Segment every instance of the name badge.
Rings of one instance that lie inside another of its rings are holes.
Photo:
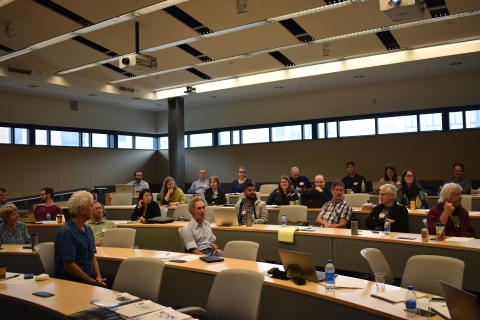
[[[299,185],[304,185],[304,182],[300,182]]]
[[[385,216],[385,212],[384,214],[383,212],[379,214],[379,219],[383,219]]]
[[[358,185],[358,182],[354,182],[353,185]]]

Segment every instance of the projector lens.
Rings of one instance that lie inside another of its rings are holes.
[[[127,56],[127,58],[123,58],[122,60],[122,64],[125,65],[129,65],[130,64],[130,60]]]

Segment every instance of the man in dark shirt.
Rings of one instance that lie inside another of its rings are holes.
[[[301,193],[305,193],[309,192],[313,190],[313,187],[307,177],[303,176],[300,176],[298,167],[292,167],[291,170],[291,176],[290,178],[292,185],[297,192]]]
[[[324,176],[320,174],[315,177],[315,189],[312,190],[311,193],[317,193],[321,194],[322,201],[324,204],[332,200],[333,196],[330,188],[326,186],[326,181]]]
[[[346,167],[348,172],[348,175],[342,179],[342,181],[345,185],[346,190],[350,189],[355,193],[361,193],[362,191],[362,181],[364,182],[365,186],[365,191],[363,192],[368,192],[368,188],[366,179],[362,176],[355,173],[355,163],[352,161],[350,161],[346,163]]]
[[[365,221],[366,227],[372,230],[384,230],[385,219],[389,219],[392,232],[409,232],[408,222],[409,220],[407,207],[395,202],[395,198],[397,193],[396,187],[390,184],[386,184],[380,187],[379,200],[380,204],[373,209]]]
[[[454,177],[445,179],[444,184],[450,183],[454,183],[458,184],[461,188],[462,189],[461,193],[464,194],[471,194],[469,193],[476,194],[476,190],[472,190],[472,184],[471,180],[465,178],[464,175],[464,165],[461,163],[454,163],[453,166],[453,176]]]

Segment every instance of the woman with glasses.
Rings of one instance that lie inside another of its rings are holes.
[[[404,205],[409,205],[411,201],[415,201],[415,207],[418,209],[428,209],[430,208],[427,195],[423,189],[419,185],[417,181],[415,173],[410,169],[405,169],[401,176],[401,189],[397,193],[396,201]]]
[[[247,182],[252,182],[252,180],[246,177],[246,171],[245,167],[241,166],[237,168],[237,172],[238,178],[232,182],[232,187],[231,185],[230,193],[243,193],[244,185]]]

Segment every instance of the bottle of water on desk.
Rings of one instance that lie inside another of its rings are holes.
[[[281,227],[286,227],[286,215],[284,214],[282,214],[281,221]]]
[[[364,193],[366,192],[365,183],[363,179],[362,181],[361,188],[361,192]]]
[[[417,297],[414,291],[413,292],[414,288],[413,286],[408,286],[408,290],[405,296],[406,306],[407,317],[409,318],[413,318],[416,316],[417,310],[416,303]]]
[[[48,212],[46,215],[46,221],[51,221],[51,214]]]
[[[390,236],[390,227],[391,229],[390,223],[388,219],[385,220],[384,228],[384,232],[385,236]]]
[[[335,268],[331,260],[327,260],[327,264],[325,267],[325,286],[326,290],[335,290]]]

